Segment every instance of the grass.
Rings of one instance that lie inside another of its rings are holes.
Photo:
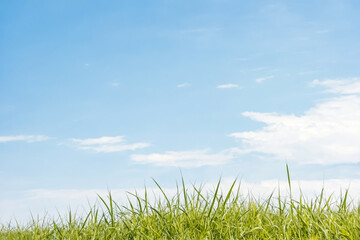
[[[167,196],[159,184],[154,180],[163,196],[151,204],[146,189],[143,198],[136,193],[129,193],[132,198],[126,206],[119,206],[113,199],[110,192],[106,198],[99,196],[99,204],[93,206],[86,216],[76,216],[73,212],[69,211],[67,216],[54,220],[47,219],[39,220],[34,219],[26,226],[2,226],[0,230],[0,239],[360,239],[360,206],[349,201],[347,191],[338,200],[331,197],[325,198],[323,190],[317,197],[307,201],[302,195],[297,199],[292,199],[290,175],[287,167],[290,194],[288,198],[280,196],[280,192],[272,194],[263,200],[257,199],[250,195],[244,196],[240,194],[240,184],[234,181],[228,192],[221,193],[220,188],[221,182],[220,179],[214,191],[205,193],[202,188],[194,185],[190,188],[186,187],[183,180],[174,197]]]

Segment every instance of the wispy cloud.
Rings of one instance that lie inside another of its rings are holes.
[[[314,33],[318,34],[326,34],[330,32],[330,30],[326,29],[322,29],[324,30],[319,30]]]
[[[180,33],[185,34],[206,34],[213,33],[217,31],[221,30],[221,28],[215,27],[202,27],[198,28],[193,28],[182,30],[181,29]]]
[[[235,58],[234,60],[244,62],[249,60],[249,58],[243,57],[237,57],[239,58]]]
[[[132,144],[118,144],[106,145],[90,146],[86,146],[80,147],[80,149],[89,150],[93,150],[97,152],[102,152],[106,153],[111,152],[118,152],[130,150],[134,150],[148,147],[151,145],[148,143],[134,143]]]
[[[180,88],[189,87],[192,85],[186,82],[184,83],[178,84],[177,87]]]
[[[254,68],[248,69],[243,69],[239,71],[240,73],[253,72],[257,72],[262,71],[268,69],[265,67],[258,67]]]
[[[159,166],[166,166],[189,167],[199,167],[209,165],[221,165],[226,163],[235,157],[237,153],[237,149],[235,148],[233,149],[228,149],[221,151],[217,153],[210,153],[209,149],[198,150],[188,151],[168,151],[164,153],[140,154],[135,154],[131,156],[131,159],[136,162],[146,164],[153,164]]]
[[[119,87],[120,85],[120,83],[115,81],[111,82],[108,84],[113,87]]]
[[[319,71],[313,70],[311,71],[304,71],[298,72],[298,75],[309,75],[317,73]]]
[[[261,77],[254,80],[258,83],[261,83],[266,80],[274,78],[274,77],[272,74],[271,76]]]
[[[327,87],[326,91],[331,93],[348,94],[356,94],[360,93],[360,78],[351,78],[349,79],[341,79],[327,80],[323,81],[315,80],[310,85],[317,86],[315,85]]]
[[[126,143],[123,136],[117,136],[113,137],[105,136],[103,137],[98,138],[78,139],[71,139],[72,142],[76,143],[79,149],[86,150],[91,150],[97,152],[102,152],[106,153],[111,152],[119,152],[129,150],[134,150],[144,148],[150,146],[150,144],[148,143],[143,142],[133,143],[130,144]]]
[[[222,89],[237,88],[238,88],[240,87],[236,84],[229,83],[229,84],[218,85],[217,88]]]
[[[72,141],[77,143],[81,145],[99,145],[110,144],[119,143],[124,141],[124,137],[123,136],[119,136],[111,137],[105,136],[103,137],[97,138],[79,139],[71,139]]]
[[[243,115],[257,121],[267,124],[261,130],[232,133],[230,136],[240,139],[243,145],[243,149],[252,152],[256,152],[270,155],[278,159],[287,160],[292,160],[301,163],[315,163],[322,164],[349,163],[360,162],[360,150],[359,146],[360,138],[360,84],[359,80],[350,79],[338,80],[314,81],[313,85],[320,85],[326,87],[329,92],[353,95],[343,95],[325,100],[317,104],[300,116],[290,115],[283,115],[275,113],[243,112]]]
[[[198,27],[185,29],[179,30],[175,32],[176,36],[186,40],[201,42],[201,43],[210,41],[218,36],[219,32],[220,32],[221,28],[209,26],[204,26],[206,27]]]
[[[50,137],[42,135],[16,135],[14,136],[0,136],[0,143],[12,142],[17,141],[24,141],[29,143],[45,141],[50,139]]]

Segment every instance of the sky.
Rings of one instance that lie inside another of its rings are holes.
[[[16,219],[26,221],[30,212],[38,214],[80,206],[110,189],[121,200],[127,191],[155,187],[152,177],[171,193],[182,175],[187,183],[216,183],[221,177],[225,183],[238,178],[256,194],[266,192],[286,182],[286,163],[290,166],[291,178],[312,193],[325,184],[332,191],[354,186],[354,197],[360,195],[360,128],[360,2],[353,0],[337,0],[293,1],[277,0],[237,1],[233,0],[189,1],[168,0],[140,1],[15,1],[6,0],[0,2],[0,224]]]

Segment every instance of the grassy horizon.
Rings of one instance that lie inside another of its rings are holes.
[[[77,216],[70,209],[66,217],[60,215],[58,219],[34,219],[26,225],[9,226],[1,225],[0,239],[360,239],[360,205],[349,201],[348,190],[338,200],[331,196],[325,198],[324,189],[315,197],[307,201],[302,194],[297,200],[292,197],[289,169],[287,170],[290,197],[281,197],[280,192],[271,194],[264,200],[257,199],[250,194],[246,195],[240,195],[240,185],[235,179],[228,192],[224,193],[220,191],[221,180],[219,180],[213,192],[204,192],[201,186],[192,185],[192,189],[186,188],[183,179],[174,196],[167,196],[159,184],[154,180],[163,196],[150,204],[147,189],[142,198],[136,193],[128,193],[134,200],[129,200],[127,206],[120,206],[114,200],[110,192],[106,198],[98,196],[100,204],[94,205],[85,216]]]

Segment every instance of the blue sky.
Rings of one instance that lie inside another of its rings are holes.
[[[143,187],[144,183],[151,185],[152,177],[170,189],[180,177],[180,170],[188,182],[213,182],[221,177],[230,179],[239,176],[245,181],[256,184],[266,181],[282,181],[286,179],[285,162],[289,163],[293,178],[304,181],[357,181],[360,177],[360,59],[360,5],[358,1],[345,0],[315,1],[219,1],[165,1],[108,1],[100,3],[95,1],[1,1],[0,7],[0,207],[3,213],[0,221],[6,221],[12,217],[21,218],[24,211],[31,209],[40,212],[46,207],[53,208],[69,204],[77,197],[67,198],[69,192],[83,198],[103,189],[131,189]],[[49,201],[47,193],[57,196],[58,201]]]

